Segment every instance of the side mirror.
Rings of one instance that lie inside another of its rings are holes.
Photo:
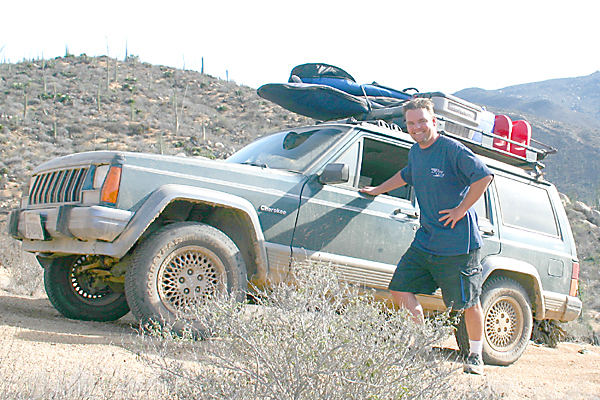
[[[319,182],[322,184],[334,184],[345,183],[349,181],[349,168],[347,164],[339,163],[333,163],[327,165],[319,177]]]

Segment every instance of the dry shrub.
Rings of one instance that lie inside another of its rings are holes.
[[[453,371],[459,366],[448,360],[448,355],[432,346],[438,345],[451,334],[450,324],[445,316],[429,321],[423,326],[416,326],[405,312],[386,309],[369,294],[360,293],[357,288],[341,282],[331,267],[320,263],[297,267],[294,272],[295,285],[279,284],[269,290],[256,290],[253,304],[237,303],[232,296],[208,301],[194,309],[194,322],[188,322],[188,335],[175,335],[168,329],[157,325],[146,327],[145,347],[139,352],[143,359],[161,370],[174,398],[250,399],[347,399],[494,398],[494,394],[486,387],[460,391],[452,382]],[[191,333],[200,333],[206,340],[194,340]]]
[[[9,237],[5,232],[4,226],[2,226],[0,236],[0,247],[3,251],[0,251],[0,268],[4,267],[7,270],[9,278],[7,285],[3,289],[16,294],[33,295],[41,295],[43,292],[43,270],[33,254],[26,252],[22,250],[21,242]]]
[[[534,322],[534,328],[532,334],[532,340],[536,343],[545,345],[552,348],[556,348],[560,342],[567,340],[570,336],[564,326],[560,322],[552,320],[544,320]]]

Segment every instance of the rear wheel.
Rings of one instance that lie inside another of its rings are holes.
[[[246,267],[240,252],[234,242],[220,230],[206,224],[191,222],[185,222],[169,225],[155,232],[135,250],[131,267],[126,276],[126,292],[132,311],[137,318],[144,322],[152,320],[171,326],[176,331],[181,330],[193,316],[194,306],[201,302],[222,294],[233,293],[242,301],[246,288]]]
[[[52,259],[44,262],[44,284],[49,299],[53,306],[64,316],[72,319],[98,321],[112,321],[120,318],[129,312],[129,308],[123,288],[123,283],[117,283],[109,282],[105,277],[94,272],[100,264],[100,257],[89,255],[74,255]]]
[[[481,300],[484,316],[484,330],[483,359],[486,364],[499,365],[509,365],[515,362],[525,350],[531,337],[533,322],[533,317],[529,298],[523,287],[514,280],[504,277],[495,277],[483,284]],[[467,331],[464,322],[464,316],[462,316],[455,334],[462,355],[467,355],[469,351],[469,343]]]

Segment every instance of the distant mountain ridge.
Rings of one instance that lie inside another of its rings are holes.
[[[600,70],[590,75],[574,78],[563,78],[512,86],[496,90],[485,90],[477,88],[465,89],[455,93],[456,96],[475,103],[499,109],[507,109],[569,124],[578,125],[594,129],[600,129]]]
[[[559,153],[548,156],[543,162],[546,166],[544,172],[547,179],[555,184],[560,191],[575,199],[580,199],[597,206],[600,200],[600,115],[600,70],[590,75],[581,77],[557,79],[512,86],[496,90],[485,90],[477,88],[471,88],[458,91],[454,95],[480,105],[497,114],[506,114],[513,119],[527,119],[532,125],[532,137],[557,149]]]

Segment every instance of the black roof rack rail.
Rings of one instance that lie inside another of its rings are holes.
[[[460,122],[443,117],[437,116],[438,120],[445,122],[449,121],[471,131],[482,133],[482,138],[481,142],[476,141],[445,129],[439,129],[441,133],[458,140],[464,144],[475,153],[481,155],[503,162],[507,164],[516,166],[525,170],[531,170],[538,171],[544,168],[544,164],[540,162],[549,154],[553,154],[558,151],[550,146],[537,141],[534,142],[546,148],[544,149],[536,148],[530,145],[526,145],[498,135],[471,127]],[[494,146],[494,140],[498,140],[503,141],[517,145],[526,149],[524,157],[498,148]]]

